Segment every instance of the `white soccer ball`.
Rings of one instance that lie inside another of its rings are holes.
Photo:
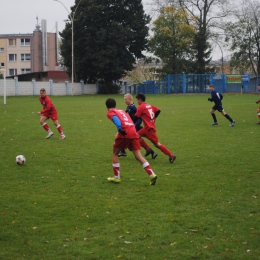
[[[25,156],[21,155],[18,155],[16,158],[16,163],[19,165],[23,165],[24,164],[26,160]]]

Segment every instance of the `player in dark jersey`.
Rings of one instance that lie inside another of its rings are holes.
[[[156,107],[149,104],[145,102],[146,98],[144,94],[140,93],[139,93],[136,97],[138,105],[137,111],[135,115],[137,117],[141,117],[142,120],[144,124],[144,127],[138,131],[139,138],[140,137],[145,137],[150,140],[153,144],[165,154],[169,157],[170,164],[171,163],[173,163],[176,158],[176,156],[170,151],[164,145],[160,143],[159,142],[156,132],[155,121],[157,117],[160,113],[161,111]]]
[[[53,134],[53,133],[50,128],[46,122],[47,119],[51,118],[58,131],[60,134],[60,139],[64,139],[65,137],[61,126],[58,121],[58,115],[57,111],[55,107],[52,103],[51,98],[46,95],[46,91],[43,87],[41,90],[40,88],[40,95],[39,100],[43,107],[43,110],[37,112],[37,115],[41,115],[40,122],[40,123],[44,129],[48,132],[48,136],[47,134],[46,139],[50,138]]]
[[[259,124],[260,126],[260,105],[257,110],[257,113],[259,121],[257,124]],[[260,84],[258,84],[258,89],[260,95]],[[256,104],[260,103],[260,99],[256,101]]]
[[[137,132],[142,128],[141,123],[142,123],[142,119],[140,118],[135,118],[135,114],[137,110],[137,109],[134,103],[133,104],[133,99],[132,95],[128,93],[124,95],[124,100],[127,106],[126,110],[125,112],[129,114],[135,125],[136,130]],[[144,140],[140,137],[140,142],[141,146],[146,150],[145,158],[146,157],[150,154],[151,154],[153,160],[154,159],[158,156],[157,155]],[[122,156],[126,156],[126,152],[123,148],[118,155],[119,157]]]
[[[210,112],[212,116],[214,121],[212,124],[212,126],[218,125],[218,122],[215,113],[216,110],[220,112],[224,116],[231,122],[231,124],[232,128],[235,124],[235,120],[232,119],[229,115],[225,113],[224,109],[222,106],[222,98],[223,98],[222,94],[221,94],[214,89],[214,85],[210,85],[209,88],[211,92],[211,98],[208,98],[208,101],[212,102],[216,103],[215,104],[210,111]]]
[[[112,164],[114,173],[114,177],[108,177],[108,181],[112,182],[117,183],[121,182],[120,173],[120,165],[118,155],[122,148],[128,149],[133,152],[136,159],[141,163],[143,167],[150,177],[150,184],[155,185],[157,178],[151,167],[145,158],[141,154],[140,150],[141,148],[138,135],[135,128],[133,121],[130,117],[125,111],[116,109],[116,101],[109,97],[106,101],[106,106],[108,110],[107,117],[116,125],[118,133],[117,134],[113,145],[112,158]]]

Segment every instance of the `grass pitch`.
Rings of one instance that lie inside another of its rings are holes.
[[[46,133],[39,123],[40,117],[35,114],[42,108],[37,97],[8,97],[6,105],[0,104],[1,180],[0,199],[0,259],[11,260],[45,259],[50,260],[79,259],[89,260],[104,259],[129,259],[133,260],[146,259],[156,260],[179,259],[259,259],[260,251],[260,216],[259,193],[260,182],[259,151],[259,127],[256,112],[258,95],[229,95],[225,94],[223,101],[223,106],[228,114],[237,121],[234,128],[230,127],[229,121],[216,111],[219,126],[211,127],[212,118],[209,112],[213,104],[207,101],[208,95],[147,95],[147,102],[159,107],[162,112],[156,122],[159,141],[165,145],[178,157],[174,164],[170,164],[167,157],[158,150],[158,157],[154,160],[147,158],[158,177],[156,186],[149,186],[149,177],[128,150],[126,158],[120,158],[122,183],[118,184],[108,183],[107,177],[112,177],[111,154],[116,128],[106,117],[105,101],[109,96],[104,95],[51,97],[59,113],[59,120],[66,136],[66,140],[59,140],[59,135],[52,122],[48,122],[54,134],[49,140],[45,139]],[[15,158],[19,153],[26,156],[26,163],[23,167],[16,165]],[[122,95],[116,95],[117,108],[125,109]]]

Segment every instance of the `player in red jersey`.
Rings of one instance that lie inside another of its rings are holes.
[[[166,148],[163,144],[159,143],[159,141],[156,132],[155,120],[160,113],[161,111],[156,107],[149,104],[145,102],[146,98],[144,94],[140,93],[136,96],[136,97],[138,105],[136,114],[134,115],[137,117],[141,117],[142,120],[144,124],[144,128],[143,128],[138,131],[138,135],[141,137],[145,137],[150,140],[153,144],[165,154],[169,156],[169,163],[173,163],[176,158],[176,156]]]
[[[259,121],[257,124],[259,124],[260,126],[260,105],[257,110],[257,113]],[[258,84],[258,89],[260,95],[260,84]],[[260,99],[257,101],[256,102],[257,104],[260,103]]]
[[[47,119],[51,118],[53,121],[53,122],[60,134],[60,139],[64,139],[65,137],[61,126],[58,121],[58,115],[57,111],[55,107],[52,103],[51,98],[46,95],[46,91],[43,87],[41,90],[40,88],[40,95],[39,99],[44,109],[38,112],[37,111],[37,115],[41,115],[40,122],[40,123],[43,127],[48,133],[48,134],[46,137],[46,139],[50,138],[53,134],[53,133],[46,122]]]
[[[112,157],[112,164],[114,173],[114,177],[108,177],[108,181],[117,183],[121,182],[120,173],[120,165],[118,155],[123,148],[132,151],[136,159],[141,163],[143,167],[151,178],[150,185],[155,185],[157,178],[151,167],[146,159],[142,157],[141,152],[140,153],[141,148],[138,135],[136,131],[135,126],[131,118],[125,111],[116,109],[116,102],[113,98],[108,98],[105,103],[108,110],[107,117],[116,125],[118,132],[115,139],[113,146]]]

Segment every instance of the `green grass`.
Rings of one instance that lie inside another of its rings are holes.
[[[0,197],[0,259],[9,260],[45,259],[50,260],[80,259],[129,259],[133,260],[146,259],[156,260],[177,259],[259,259],[260,251],[260,217],[259,192],[260,183],[259,152],[259,128],[255,102],[259,96],[251,95],[226,95],[223,100],[223,105],[227,113],[237,121],[234,128],[230,127],[227,119],[217,112],[219,126],[211,127],[212,118],[209,113],[212,103],[207,101],[208,95],[147,95],[147,101],[159,107],[162,111],[157,121],[157,129],[160,142],[166,145],[178,157],[174,164],[170,164],[167,157],[158,150],[158,157],[154,160],[148,159],[158,178],[155,186],[149,185],[149,177],[131,153],[127,151],[128,157],[120,158],[122,183],[118,184],[109,183],[106,178],[112,176],[111,153],[116,128],[106,117],[105,101],[108,96],[97,95],[93,96],[51,97],[59,112],[59,120],[66,135],[66,140],[59,140],[59,136],[51,121],[48,122],[55,135],[48,140],[45,139],[46,133],[39,124],[39,118],[36,114],[41,108],[37,97],[8,97],[6,105],[0,104],[0,140],[1,144],[0,155],[1,182]],[[15,157],[19,154],[24,154],[27,160],[24,166],[15,165]],[[116,95],[117,108],[125,109],[122,95]]]

